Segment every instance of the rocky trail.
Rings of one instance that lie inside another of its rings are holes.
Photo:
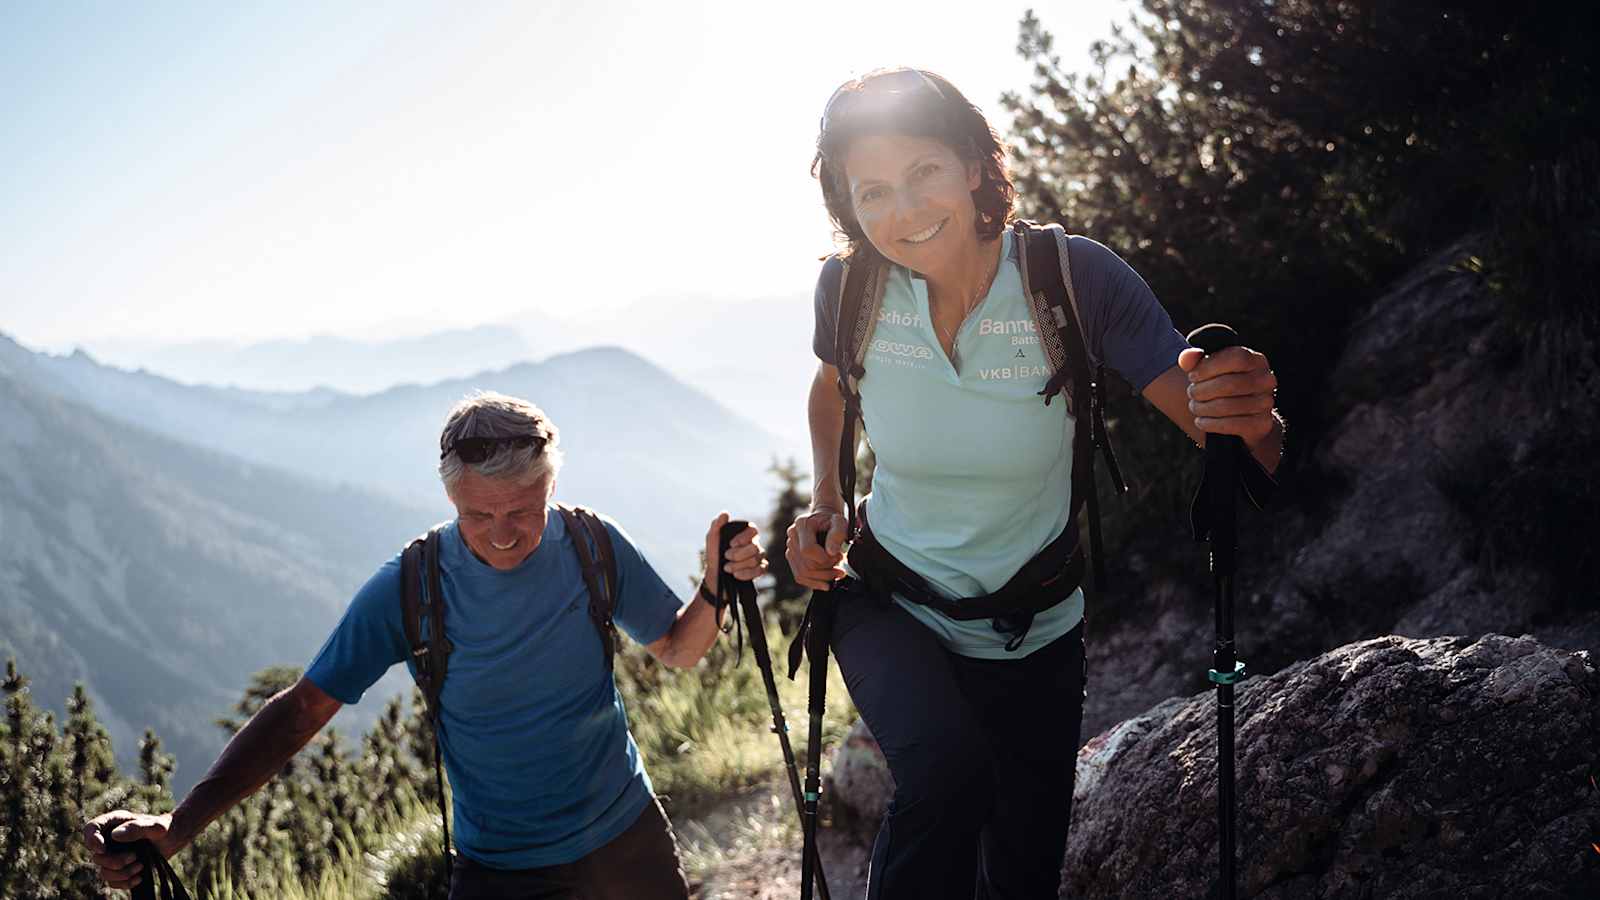
[[[776,780],[726,801],[703,815],[686,821],[677,829],[681,853],[691,874],[691,896],[696,900],[787,900],[799,896],[802,835],[785,782]],[[862,835],[858,829],[843,825],[819,828],[818,839],[832,900],[863,900],[865,893],[871,834]]]

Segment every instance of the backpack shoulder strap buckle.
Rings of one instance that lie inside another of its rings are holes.
[[[619,588],[618,567],[610,535],[603,522],[595,512],[585,507],[556,504],[574,546],[590,600],[589,612],[601,639],[608,673],[613,669],[617,638],[614,616]]]
[[[429,716],[437,720],[440,693],[448,664],[448,657],[455,647],[445,636],[444,605],[438,558],[442,524],[409,543],[401,554],[401,578],[402,622],[413,665],[413,680],[423,695]],[[422,624],[425,617],[428,623],[427,634],[423,635]]]

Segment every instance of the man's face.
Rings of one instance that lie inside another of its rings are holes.
[[[554,478],[547,476],[530,485],[521,485],[512,480],[485,478],[468,467],[447,494],[457,510],[459,531],[470,550],[485,563],[498,570],[509,570],[516,567],[538,548],[545,526],[547,505],[553,490]]]

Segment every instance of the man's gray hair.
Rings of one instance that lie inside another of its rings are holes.
[[[499,445],[480,463],[464,464],[456,453],[443,454],[438,467],[439,475],[447,490],[452,490],[468,466],[482,477],[513,480],[522,485],[531,485],[547,475],[554,479],[562,465],[563,455],[559,447],[559,431],[538,407],[524,400],[495,392],[478,391],[458,402],[449,413],[440,437],[441,453],[461,439],[534,436],[540,439],[529,446]]]

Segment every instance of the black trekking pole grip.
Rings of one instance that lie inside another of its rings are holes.
[[[1201,501],[1207,507],[1213,571],[1219,575],[1232,575],[1236,572],[1237,532],[1236,504],[1241,456],[1246,451],[1240,436],[1207,432],[1205,436],[1203,489],[1205,496]],[[1238,334],[1226,324],[1211,323],[1194,330],[1187,337],[1189,343],[1210,356],[1224,349],[1241,344]]]
[[[100,831],[107,854],[134,853],[141,867],[139,884],[129,890],[133,900],[157,900],[157,890],[159,884],[160,900],[190,900],[190,896],[179,880],[168,862],[147,838],[134,841],[122,841],[112,838],[112,832],[122,823],[114,824],[107,822],[101,824]]]
[[[720,528],[718,536],[719,546],[719,569],[717,573],[717,582],[715,586],[723,603],[732,603],[738,595],[739,581],[733,574],[722,569],[728,562],[728,554],[733,540],[750,526],[750,521],[742,519],[731,519]],[[735,616],[739,610],[734,609]]]
[[[725,555],[732,541],[736,537],[750,526],[750,521],[742,519],[731,519],[722,526],[719,532],[719,538],[721,551],[724,557],[721,561],[726,562]]]

